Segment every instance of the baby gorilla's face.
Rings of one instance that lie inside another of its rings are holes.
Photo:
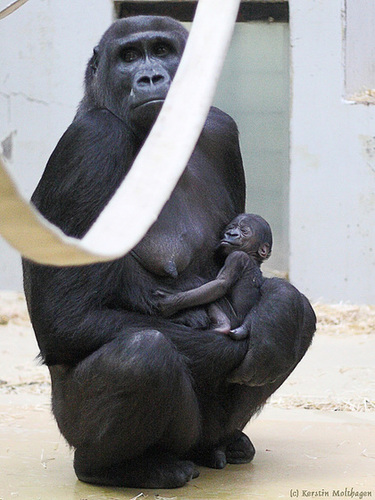
[[[223,237],[220,243],[220,247],[226,256],[234,251],[238,250],[242,251],[255,258],[262,261],[266,259],[270,254],[272,241],[268,224],[265,220],[258,216],[251,214],[241,214],[234,219],[225,229]]]

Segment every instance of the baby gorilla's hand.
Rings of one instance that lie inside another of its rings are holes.
[[[179,294],[178,293],[174,294],[161,290],[157,290],[154,294],[156,298],[156,306],[158,310],[162,315],[162,316],[167,317],[171,316],[177,312],[178,312],[179,308],[177,307]]]

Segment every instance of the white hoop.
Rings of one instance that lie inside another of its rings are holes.
[[[183,57],[160,114],[148,138],[128,174],[96,221],[82,240],[65,236],[56,226],[49,223],[28,203],[20,195],[2,161],[0,161],[0,232],[8,242],[24,256],[39,263],[59,266],[70,265],[79,265],[115,259],[129,252],[142,238],[155,221],[182,174],[198,139],[207,116],[230,41],[238,10],[240,0],[200,0]],[[133,213],[137,213],[136,221]]]

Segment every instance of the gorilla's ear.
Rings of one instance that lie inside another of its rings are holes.
[[[270,247],[271,246],[267,243],[263,243],[259,248],[258,251],[258,253],[263,261],[269,258],[271,254]]]
[[[99,61],[99,46],[95,46],[93,50],[93,54],[89,62],[89,66],[94,70],[94,73],[97,69]]]

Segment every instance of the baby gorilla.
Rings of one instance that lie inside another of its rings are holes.
[[[270,256],[272,247],[272,233],[269,225],[260,215],[250,214],[240,214],[225,229],[218,248],[226,257],[225,262],[215,279],[194,289],[171,294],[161,291],[157,292],[160,298],[158,305],[160,312],[165,316],[170,316],[183,309],[209,303],[208,311],[214,330],[224,333],[229,333],[232,338],[239,340],[248,337],[250,327],[249,312],[258,301],[260,297],[260,288],[264,281],[260,268],[261,263]],[[240,326],[231,330],[231,325],[228,317],[216,301],[226,296]]]

